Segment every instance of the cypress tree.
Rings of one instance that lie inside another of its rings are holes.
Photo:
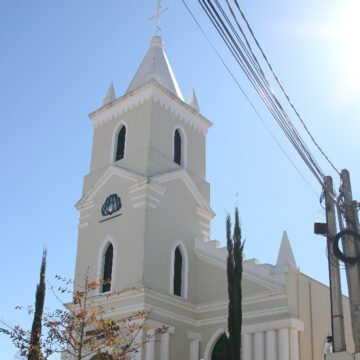
[[[42,358],[40,345],[40,341],[42,324],[42,319],[44,304],[46,287],[45,283],[46,257],[47,253],[45,249],[43,252],[41,267],[40,272],[40,280],[37,286],[36,295],[34,316],[31,333],[30,340],[30,348],[28,356],[28,360],[41,360]]]
[[[227,266],[228,294],[229,298],[228,313],[228,326],[229,336],[227,356],[228,360],[240,360],[241,352],[241,340],[242,318],[242,290],[241,286],[242,280],[242,257],[244,244],[241,240],[241,231],[239,217],[238,207],[235,207],[235,219],[233,236],[231,233],[231,222],[230,215],[227,215],[226,222],[227,251],[228,249]]]

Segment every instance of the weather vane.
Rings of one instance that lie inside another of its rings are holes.
[[[161,29],[160,26],[160,15],[161,15],[166,11],[168,10],[168,7],[164,8],[166,9],[161,9],[161,0],[158,0],[157,11],[157,13],[153,16],[148,19],[150,20],[157,19],[157,25],[156,34],[159,35]]]

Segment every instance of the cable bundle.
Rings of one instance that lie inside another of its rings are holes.
[[[227,14],[218,0],[197,0],[234,58],[286,136],[320,184],[323,188],[324,173],[300,135],[278,98],[264,72],[236,15],[228,0],[225,0],[232,19]],[[314,144],[325,158],[334,170],[339,174],[339,172],[320,147],[315,140],[284,89],[254,34],[244,14],[241,9],[237,0],[233,0],[240,17],[248,30],[257,47],[260,51],[281,90]],[[271,135],[302,177],[306,180],[267,127],[260,115],[251,102],[230,69],[225,63],[220,54],[215,48],[187,5],[184,0],[181,0],[197,24],[203,34],[231,76]]]

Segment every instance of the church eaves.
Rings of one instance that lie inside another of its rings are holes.
[[[126,94],[140,87],[151,80],[155,81],[184,101],[183,96],[181,92],[167,57],[164,51],[162,38],[159,36],[155,36],[151,39],[150,48],[147,53],[130,84],[126,92]]]

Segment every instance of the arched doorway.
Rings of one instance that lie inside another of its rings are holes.
[[[224,333],[218,340],[214,346],[211,357],[211,360],[226,360],[227,358],[227,354],[228,340],[226,335]]]

